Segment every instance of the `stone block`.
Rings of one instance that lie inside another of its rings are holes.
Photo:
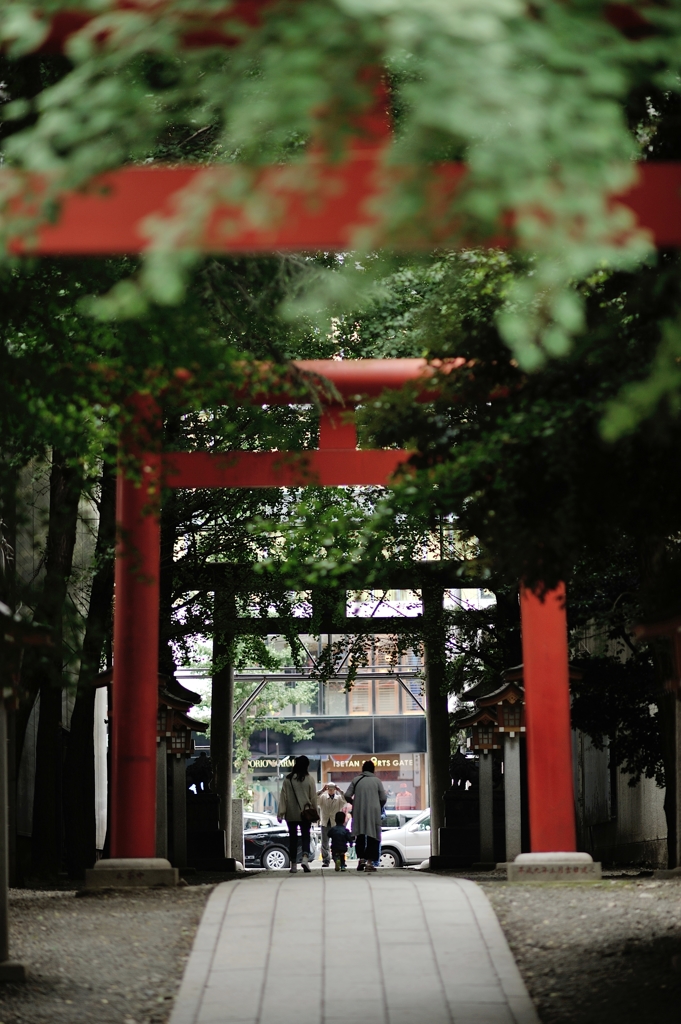
[[[179,882],[179,870],[171,866],[169,861],[163,858],[114,858],[99,860],[93,869],[86,870],[85,889],[126,888],[164,886],[176,886]]]
[[[18,983],[27,981],[26,969],[23,963],[11,961],[0,962],[0,983]]]
[[[461,870],[460,859],[454,855],[432,855],[427,861],[422,862],[419,866],[420,871],[429,868],[434,871],[443,870]]]
[[[243,812],[243,799],[239,798],[232,798],[232,845],[228,855],[237,862],[243,864],[245,860],[243,830],[244,813]]]
[[[564,882],[597,881],[602,878],[601,864],[594,861],[588,853],[564,852],[557,852],[527,853],[518,855],[515,860],[507,863],[507,878],[509,882]]]
[[[677,868],[665,869],[658,869],[653,872],[653,879],[663,879],[670,880],[674,879],[681,880],[681,867],[675,867]]]

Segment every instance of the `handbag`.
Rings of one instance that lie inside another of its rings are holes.
[[[317,808],[312,806],[308,800],[302,808],[301,807],[292,779],[289,779],[290,784],[301,814],[301,819],[311,824],[319,821],[319,814]]]

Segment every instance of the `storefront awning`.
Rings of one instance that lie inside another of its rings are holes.
[[[425,716],[359,716],[355,717],[309,716],[293,720],[304,723],[315,732],[313,738],[295,742],[290,736],[269,728],[258,731],[251,736],[250,748],[252,755],[273,755],[278,748],[280,756],[305,754],[309,756],[338,753],[346,754],[350,751],[365,751],[369,754],[391,753],[397,751],[407,753],[426,752],[426,727]]]

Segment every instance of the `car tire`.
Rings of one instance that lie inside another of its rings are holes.
[[[402,858],[398,850],[391,848],[384,848],[381,850],[380,861],[380,866],[383,868],[400,868],[403,864]]]
[[[288,868],[290,864],[288,853],[283,849],[279,847],[271,847],[262,855],[262,866],[267,870],[282,870]]]

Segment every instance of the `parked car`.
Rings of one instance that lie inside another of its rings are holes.
[[[244,812],[244,820],[243,824],[244,832],[255,829],[272,828],[280,828],[281,826],[275,815],[268,814],[257,812]]]
[[[244,844],[245,868],[264,868],[268,870],[286,869],[290,866],[289,851],[289,836],[288,829],[277,822],[277,827],[266,828],[259,831],[253,830],[244,833]],[[317,838],[312,831],[310,847],[311,860],[315,859],[318,846]],[[302,863],[302,844],[299,836],[297,862]]]
[[[394,828],[399,828],[405,825],[408,821],[422,813],[420,810],[397,810],[393,809],[386,811],[386,815],[382,821],[382,830]]]
[[[420,863],[430,856],[430,808],[418,813],[399,828],[386,828],[382,830],[380,863],[382,867],[389,868],[401,867],[407,864]]]

